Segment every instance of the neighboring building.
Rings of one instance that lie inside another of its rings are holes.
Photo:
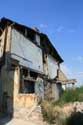
[[[32,29],[5,18],[2,18],[0,22],[0,102],[4,103],[3,102],[3,94],[7,95],[7,97],[11,100],[10,102],[12,106],[13,107],[8,110],[12,109],[13,113],[23,107],[28,108],[33,106],[33,105],[41,100],[41,98],[47,98],[49,97],[56,100],[60,98],[59,97],[61,90],[61,83],[57,83],[58,73],[57,74],[59,67],[60,69],[60,63],[64,62],[52,44],[47,36],[39,31],[36,27]]]
[[[76,82],[77,82],[76,79],[68,79],[64,73],[63,73],[61,69],[59,69],[58,72],[58,76],[57,80],[58,84],[60,81],[62,84],[63,91],[64,90],[66,90],[68,84],[68,86],[69,88],[71,84],[73,89]]]

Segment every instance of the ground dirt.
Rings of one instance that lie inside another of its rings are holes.
[[[0,125],[48,125],[48,124],[44,122],[34,121],[27,120],[19,119],[14,118],[10,120],[11,119],[5,118],[0,120]]]

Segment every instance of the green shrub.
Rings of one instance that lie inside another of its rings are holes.
[[[62,105],[62,108],[65,103],[69,103],[77,101],[81,101],[79,102],[83,101],[83,85],[82,87],[74,89],[69,89],[63,92],[63,94],[61,96],[60,100],[56,101],[58,102],[47,100],[42,101],[41,108],[42,106],[42,113],[45,120],[51,124],[56,123],[58,123],[55,125],[67,125],[67,121],[71,120],[69,119],[68,119],[66,115],[62,113],[64,112],[61,111],[61,107]]]
[[[63,94],[62,94],[60,99],[56,102],[53,102],[53,105],[58,105],[62,106],[63,104],[77,101],[82,102],[83,100],[83,85],[82,87],[73,89],[69,89],[63,92]]]
[[[67,102],[73,102],[78,100],[78,95],[76,91],[77,90],[66,90],[68,91],[64,92],[61,98],[62,101]]]

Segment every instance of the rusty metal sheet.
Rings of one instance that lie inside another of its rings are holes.
[[[11,44],[11,52],[12,58],[17,59],[21,65],[25,66],[38,71],[41,72],[43,72],[43,63],[42,54],[42,50],[34,44],[28,39],[25,37],[20,33],[14,29],[12,29],[12,36],[11,41],[12,39]]]

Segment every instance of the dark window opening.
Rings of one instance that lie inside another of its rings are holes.
[[[28,94],[33,93],[31,94],[35,93],[35,81],[38,75],[39,74],[32,71],[28,70],[30,69],[21,68],[20,73],[20,88],[19,92],[22,93],[26,93]]]
[[[37,80],[36,79],[38,75],[39,74],[35,72],[30,70],[31,69],[22,68],[21,71],[21,77],[26,78],[32,78],[33,80]]]
[[[16,65],[15,64],[11,64],[10,70],[15,70]]]
[[[25,69],[22,69],[22,74],[25,78],[29,75],[29,71]]]
[[[29,33],[27,35],[30,40],[34,42],[35,40],[35,34],[31,32],[27,32]]]
[[[30,76],[34,79],[36,79],[38,75],[38,73],[34,73],[33,71],[30,71]]]
[[[32,81],[27,80],[23,80],[20,85],[20,93],[25,93],[30,94],[31,93],[35,93],[35,83]]]

